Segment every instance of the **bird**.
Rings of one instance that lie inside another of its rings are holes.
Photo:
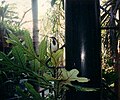
[[[58,40],[54,37],[49,37],[51,38],[50,41],[50,52],[53,53],[54,53],[58,50],[59,46]]]
[[[60,49],[63,49],[65,46],[65,44],[63,45],[59,48],[59,44],[57,39],[54,37],[50,37],[50,51],[51,55]],[[45,64],[47,64],[45,65],[49,68],[54,68],[50,66],[49,65],[50,60],[51,62],[51,58],[48,58],[48,59]]]

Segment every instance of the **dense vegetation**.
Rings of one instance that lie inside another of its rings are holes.
[[[27,99],[34,100],[60,100],[64,98],[64,94],[67,89],[71,86],[78,90],[89,91],[95,91],[96,89],[83,88],[78,86],[73,86],[70,81],[86,82],[89,81],[87,78],[77,77],[78,71],[74,69],[70,71],[65,70],[64,65],[64,60],[59,60],[63,58],[64,49],[61,49],[54,53],[51,53],[49,48],[48,37],[52,35],[58,38],[61,46],[64,42],[64,19],[65,21],[64,13],[63,0],[51,0],[51,8],[41,22],[43,26],[40,31],[42,38],[38,46],[38,53],[34,49],[33,40],[30,36],[30,32],[28,30],[21,28],[21,21],[18,16],[16,11],[14,12],[13,6],[5,3],[6,2],[1,2],[0,9],[0,65],[0,91],[2,91],[0,95],[0,100],[12,99],[29,100]],[[120,31],[119,26],[119,22],[120,16],[118,12],[120,13],[120,0],[101,0],[100,12],[101,14],[101,21],[102,51],[102,65],[103,87],[103,99],[107,100],[115,100],[119,95],[120,86],[119,88],[120,81],[119,83],[119,77],[118,77],[120,73],[118,69],[119,65],[119,60],[118,43]]]

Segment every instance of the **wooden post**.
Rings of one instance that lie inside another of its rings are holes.
[[[66,0],[65,14],[66,18],[65,24],[66,26],[65,34],[66,42],[66,69],[69,70],[73,69],[74,68],[78,69],[80,73],[79,76],[81,76],[89,78],[91,80],[87,83],[83,83],[83,84],[75,82],[73,84],[86,87],[93,88],[101,88],[101,45],[101,35],[100,30],[99,13],[100,15],[99,8],[99,0]],[[101,98],[101,94],[100,90],[98,91],[87,92],[85,91],[75,91],[74,89],[70,89],[66,94],[66,100],[100,100]]]

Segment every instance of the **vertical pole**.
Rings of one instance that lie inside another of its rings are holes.
[[[32,10],[33,24],[33,44],[35,52],[38,53],[38,49],[39,39],[38,32],[39,34],[38,23],[38,0],[31,0],[32,6]]]
[[[65,24],[66,26],[65,34],[66,40],[66,69],[69,70],[75,68],[79,70],[79,76],[81,76],[89,78],[91,80],[87,83],[79,83],[75,82],[72,84],[75,84],[86,87],[93,88],[100,88],[101,86],[101,56],[100,58],[101,52],[101,39],[100,30],[99,13],[100,15],[99,8],[99,0],[66,0],[65,16],[66,18]],[[66,94],[66,100],[100,100],[101,98],[101,94],[100,90],[98,91],[84,92],[86,91],[74,91],[74,89],[70,89]]]

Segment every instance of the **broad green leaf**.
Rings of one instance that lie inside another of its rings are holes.
[[[24,45],[19,41],[18,37],[13,34],[9,34],[10,38],[7,39],[8,44],[9,43],[11,43],[15,46],[19,46],[18,47],[23,49],[23,53],[24,51],[27,55],[25,56],[29,59],[27,60],[33,60],[36,56],[35,52],[34,51],[32,41],[30,36],[26,31],[25,37],[24,35],[25,39],[25,45]]]
[[[27,60],[30,61],[34,60],[35,58],[36,60],[36,55],[35,54],[31,54],[28,50],[25,50]]]
[[[76,76],[80,73],[79,72],[77,69],[73,69],[69,71],[68,71],[65,69],[61,69],[62,73],[61,74],[60,79],[64,81],[64,84],[69,84],[70,86],[72,80],[73,81],[84,82],[88,82],[89,80],[89,79],[82,77],[80,77]]]
[[[13,34],[9,34],[10,38],[8,38],[7,42],[9,43],[13,43],[11,44],[19,46],[23,48],[23,46],[21,42],[19,41],[18,37]]]
[[[20,65],[18,66],[25,67],[26,66],[26,62],[24,52],[21,50],[23,49],[17,46],[16,46],[12,48],[12,53],[15,59],[15,61],[18,61],[16,62]]]
[[[41,41],[41,42],[39,46],[39,54],[40,60],[45,60],[45,56],[47,55],[47,42],[45,38]]]
[[[39,71],[40,62],[36,59],[35,60],[31,60],[30,63],[31,69],[36,72],[40,72]]]
[[[63,49],[59,49],[59,50],[52,54],[51,57],[51,61],[53,64],[53,65],[57,67],[59,64],[59,59],[63,54]]]
[[[43,75],[46,79],[50,81],[54,81],[56,79],[50,74],[44,73]]]
[[[90,80],[84,77],[80,77],[76,76],[80,73],[79,72],[77,69],[72,69],[71,71],[67,71],[64,67],[64,69],[60,69],[58,73],[59,76],[56,78],[52,77],[52,75],[50,74],[45,73],[44,76],[45,77],[47,77],[45,78],[51,81],[60,81],[61,83],[62,84],[67,85],[71,85],[72,86],[71,82],[74,81],[83,82],[87,82]]]
[[[55,59],[59,59],[62,55],[63,53],[63,49],[59,49],[59,50],[52,54],[52,55]]]
[[[25,44],[30,54],[35,55],[35,50],[34,52],[33,44],[30,34],[26,32],[24,35],[24,38]]]

